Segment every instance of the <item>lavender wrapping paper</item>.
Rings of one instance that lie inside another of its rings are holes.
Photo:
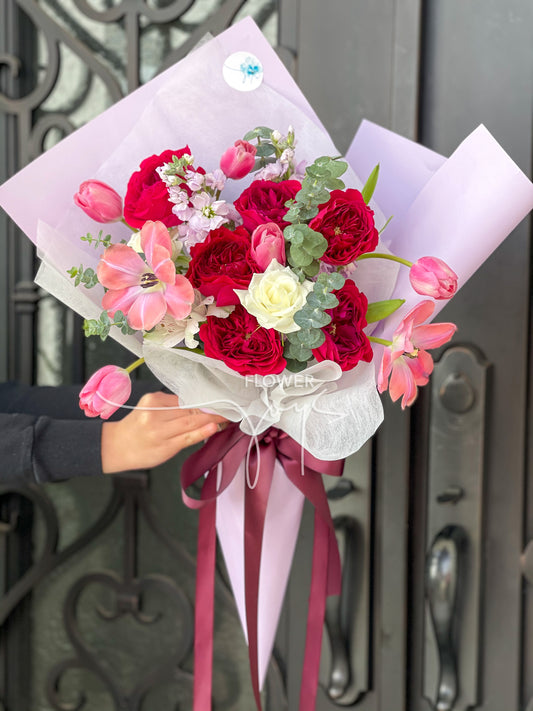
[[[290,123],[295,127],[303,157],[338,154],[320,120],[252,20],[246,19],[221,34],[87,124],[0,186],[0,203],[36,245],[44,261],[38,277],[39,283],[86,318],[98,317],[101,291],[75,289],[65,271],[75,263],[95,267],[98,256],[92,247],[79,241],[79,235],[95,229],[95,224],[71,203],[80,182],[95,177],[106,181],[123,194],[126,180],[146,155],[189,143],[199,163],[210,166],[233,141],[255,125],[266,124],[284,131]],[[378,226],[383,225],[383,215],[395,217],[382,236],[386,246],[409,260],[432,253],[451,263],[463,284],[533,207],[533,186],[483,127],[478,129],[447,159],[369,122],[363,122],[346,156],[352,168],[345,180],[350,187],[361,187],[358,175],[366,177],[379,161],[381,171],[374,204]],[[303,501],[300,493],[287,489],[287,480],[277,468],[267,514],[259,596],[259,652],[261,680],[266,673],[299,527]],[[220,498],[217,515],[217,529],[242,623],[246,631],[244,603],[243,498],[244,470]],[[390,283],[385,292],[408,299],[401,312],[374,333],[388,338],[404,313],[421,299],[409,287],[406,269],[399,274],[389,266],[376,267],[377,260],[367,260],[358,267],[356,281],[379,299],[382,279]],[[219,70],[226,57],[241,49],[260,57],[264,71],[263,85],[247,95],[228,89]],[[143,350],[139,336],[112,335],[138,356]],[[371,401],[378,408],[360,439],[370,438],[382,419],[376,394]],[[104,228],[118,239],[129,236],[125,226],[117,224]],[[164,379],[154,360],[153,370]],[[306,155],[306,147],[314,149],[313,156]]]

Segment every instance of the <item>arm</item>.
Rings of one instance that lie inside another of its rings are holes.
[[[90,420],[85,417],[77,405],[78,388],[30,388],[3,383],[0,387],[0,426],[0,482],[16,481],[41,483],[64,480],[77,476],[96,476],[125,470],[154,467],[172,457],[182,449],[203,440],[215,431],[224,418],[191,410],[177,410],[177,396],[158,393],[145,394],[138,403],[141,409],[133,409],[123,420],[103,422],[99,419]],[[50,414],[71,418],[78,417],[82,419],[55,419],[46,415]],[[12,410],[25,410],[23,414]]]

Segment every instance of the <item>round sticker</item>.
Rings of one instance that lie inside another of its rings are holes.
[[[223,67],[223,75],[225,80],[229,86],[239,91],[252,91],[258,88],[261,84],[263,80],[263,68],[259,59],[254,55],[248,52],[242,51],[231,54],[225,61]]]

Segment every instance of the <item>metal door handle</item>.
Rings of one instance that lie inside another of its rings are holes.
[[[453,636],[460,568],[461,549],[465,539],[465,533],[462,527],[450,525],[441,530],[434,540],[426,558],[426,595],[435,636],[440,667],[438,681],[435,711],[452,711],[458,694],[458,683],[456,651],[454,647]]]
[[[335,517],[334,523],[343,556],[342,561],[342,587],[340,596],[328,598],[325,621],[331,649],[331,665],[327,693],[331,700],[340,701],[349,688],[352,681],[352,669],[349,631],[351,626],[348,619],[354,604],[356,563],[355,559],[356,541],[358,525],[356,520],[350,516]]]

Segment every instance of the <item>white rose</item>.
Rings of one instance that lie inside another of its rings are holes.
[[[130,247],[139,253],[142,253],[141,240],[141,231],[135,231],[132,235],[127,244]]]
[[[289,267],[283,267],[274,258],[264,273],[254,274],[247,290],[235,290],[242,304],[249,313],[257,318],[259,325],[265,328],[273,328],[282,333],[290,333],[301,329],[294,321],[294,314],[305,305],[307,295],[313,288],[313,283],[307,280],[301,283]]]

